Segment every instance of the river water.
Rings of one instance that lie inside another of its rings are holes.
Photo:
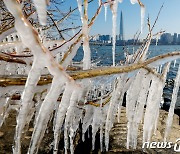
[[[92,58],[92,60],[95,64],[96,62],[98,66],[108,66],[112,65],[112,46],[100,46],[94,45],[96,46],[91,46]],[[167,84],[164,90],[164,97],[170,100],[171,100],[172,91],[173,87],[173,82],[172,82],[176,75],[177,70],[180,63],[180,59],[178,60],[177,60],[176,64],[174,67],[174,62],[171,63],[171,67],[169,73],[168,72],[168,77]],[[147,57],[151,57],[170,52],[176,51],[180,51],[180,45],[161,45],[157,46],[153,45],[149,47],[149,56]],[[121,46],[117,46],[116,49],[116,64],[120,62],[118,61],[124,60],[124,54],[123,47]],[[82,46],[78,51],[78,52],[75,58],[74,57],[74,61],[81,61],[83,57],[83,55]],[[178,97],[176,105],[176,108],[180,108],[180,91],[179,89]],[[133,47],[131,46],[127,46],[128,49],[131,54],[133,51]],[[135,50],[139,47],[135,45],[134,50]]]

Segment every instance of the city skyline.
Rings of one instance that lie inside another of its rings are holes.
[[[164,6],[160,15],[157,23],[154,29],[154,33],[159,32],[161,29],[171,33],[175,32],[180,33],[180,19],[177,14],[178,14],[180,7],[180,0],[149,0],[142,0],[142,2],[145,6],[146,7],[145,18],[144,23],[147,23],[147,16],[149,15],[151,23],[152,25],[156,18],[160,8],[164,2]],[[124,36],[126,40],[132,38],[137,31],[138,30],[140,30],[141,21],[140,20],[140,8],[138,4],[131,5],[130,0],[125,0],[121,3],[119,3],[117,17],[117,21],[119,21],[120,17],[120,12],[123,11],[124,23]],[[105,12],[103,7],[102,10],[100,14],[96,20],[92,28],[91,27],[90,35],[103,34],[111,35],[112,33],[112,14],[110,9],[108,6],[107,13],[107,19],[105,22]],[[98,1],[94,1],[89,4],[88,11],[89,18],[91,18],[94,14],[98,7]],[[77,7],[77,1],[75,0],[73,4],[71,0],[66,0],[66,6],[68,5],[72,7],[73,8]],[[147,30],[147,26],[146,26],[141,37],[141,39],[145,37],[148,31]],[[117,22],[117,34],[119,34],[119,22]],[[79,18],[75,23],[81,25],[81,21]],[[79,14],[78,10],[76,13]]]
[[[180,34],[176,33],[170,34],[172,33],[163,33],[158,40],[158,44],[161,45],[180,45]],[[93,37],[92,38],[90,41],[91,43],[99,45],[98,44],[112,45],[112,36],[110,35],[95,35],[97,36]],[[144,40],[143,39],[139,39],[139,40],[133,38],[125,40],[122,40],[120,36],[120,34],[118,35],[116,35],[116,45],[131,45],[131,44],[135,45],[137,42],[137,44],[141,44]],[[155,38],[154,37],[151,41],[151,44],[155,44],[157,43],[157,39]]]

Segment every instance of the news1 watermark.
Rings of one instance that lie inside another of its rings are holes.
[[[142,146],[142,148],[159,149],[167,149],[174,148],[175,153],[176,152],[180,152],[180,138],[178,138],[175,143],[171,142],[144,142]]]

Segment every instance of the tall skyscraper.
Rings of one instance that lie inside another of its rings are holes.
[[[124,38],[124,30],[123,26],[124,28],[123,21],[123,14],[121,10],[120,21],[120,29],[119,40],[122,40],[123,42]]]

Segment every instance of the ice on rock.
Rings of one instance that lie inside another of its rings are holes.
[[[171,129],[171,124],[172,126],[174,112],[175,106],[177,99],[179,89],[180,85],[180,66],[179,64],[179,68],[175,79],[173,92],[172,97],[172,99],[169,111],[168,116],[166,123],[165,136],[164,138],[165,140],[166,141],[168,137],[168,135]]]

